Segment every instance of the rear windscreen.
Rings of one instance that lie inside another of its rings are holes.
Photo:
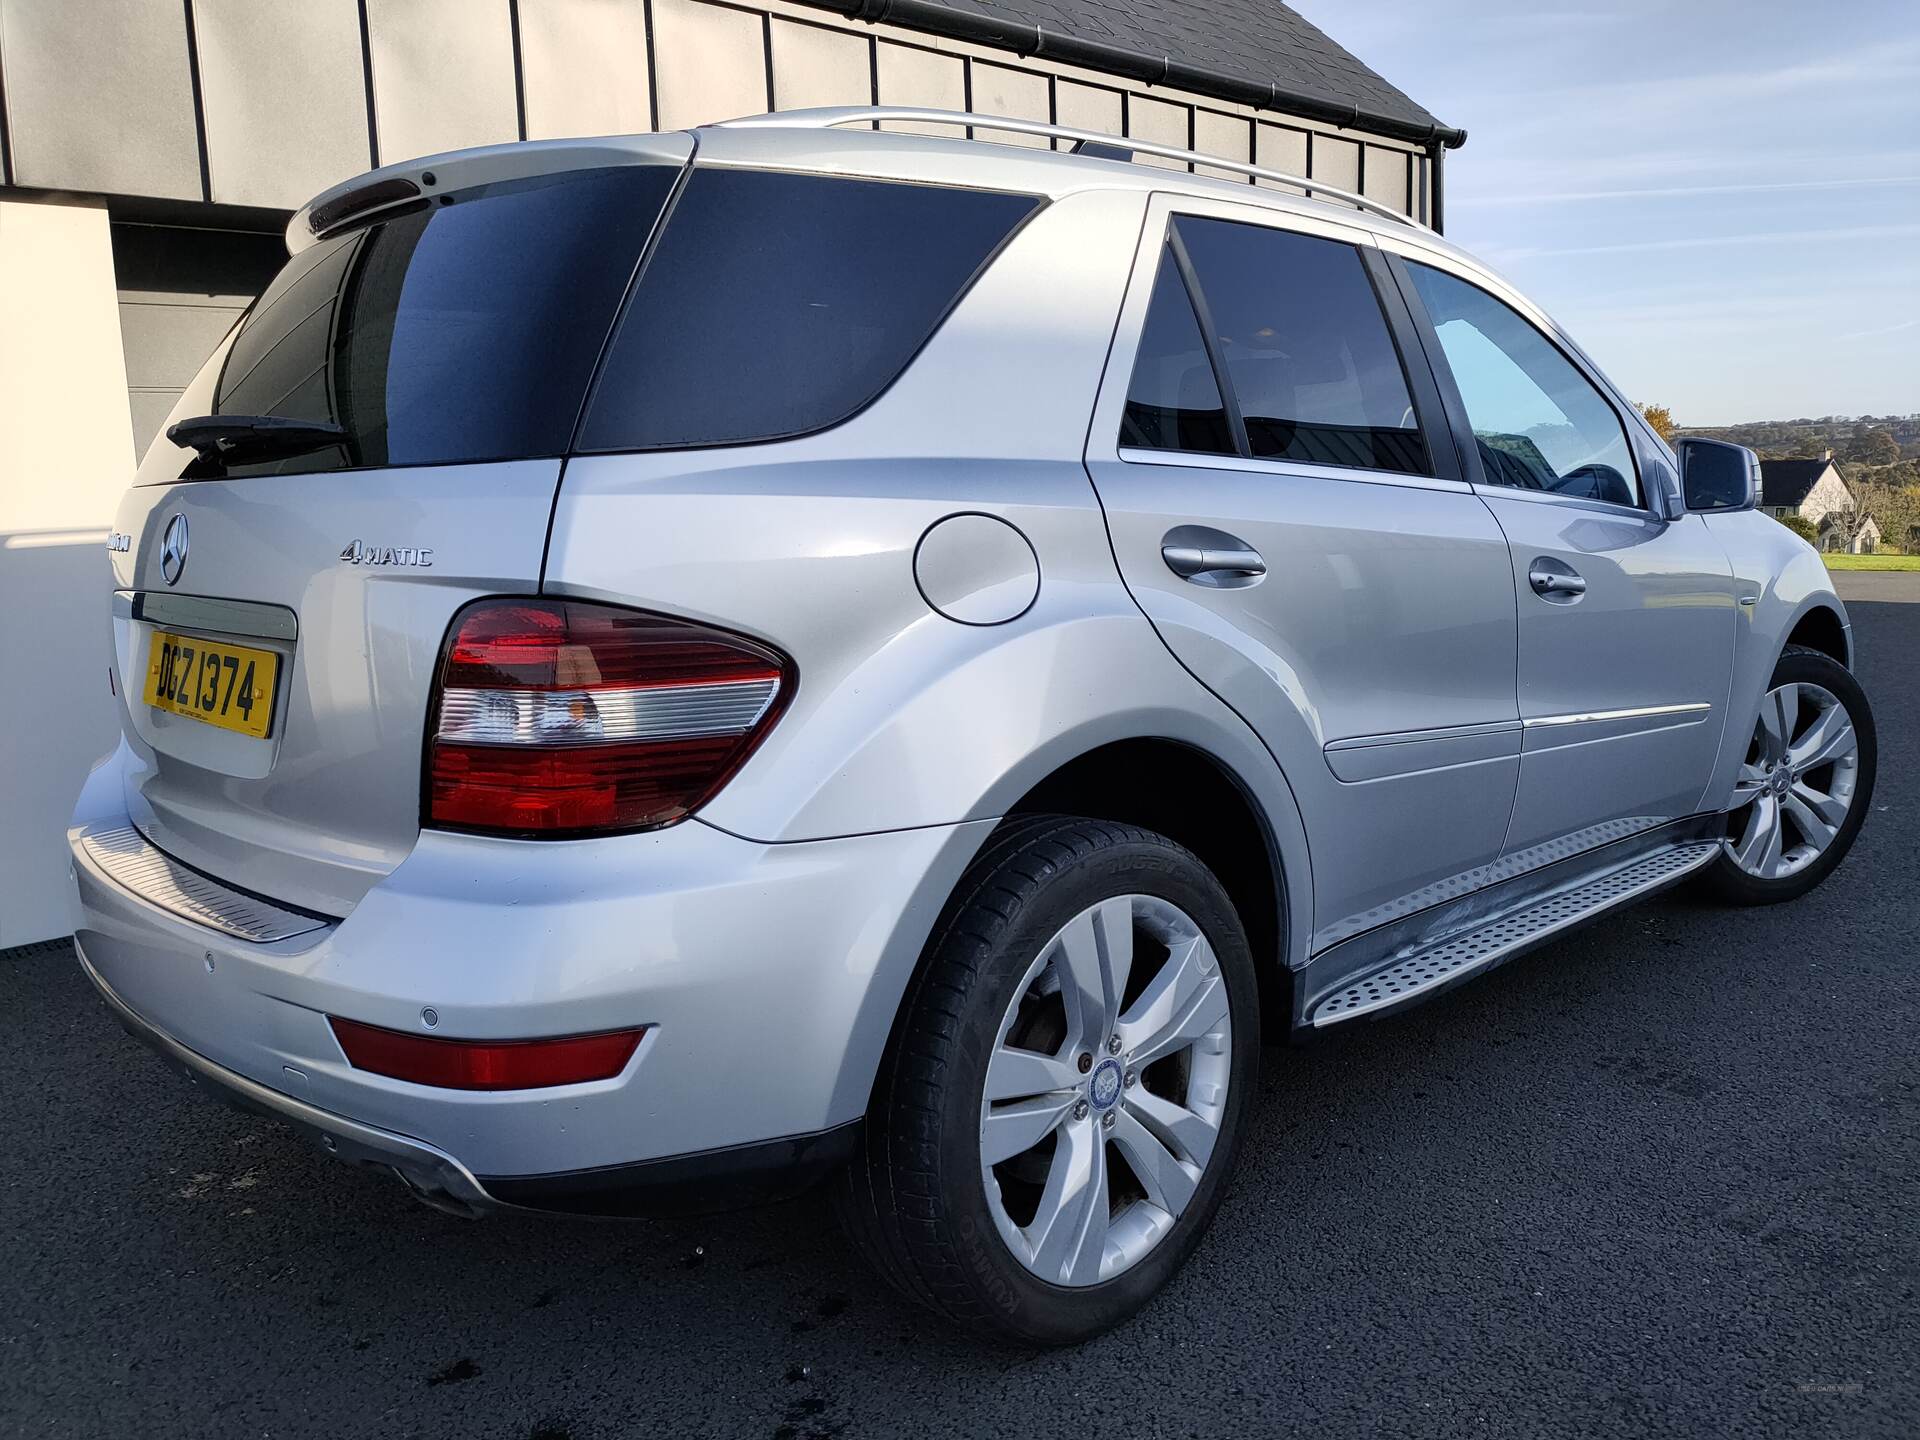
[[[337,423],[347,432],[341,445],[233,466],[225,473],[256,474],[551,456],[564,454],[612,319],[678,171],[668,166],[634,165],[501,182],[448,193],[409,211],[320,241],[295,255],[249,310],[227,352],[214,393],[214,414],[274,416]]]
[[[923,184],[697,166],[676,203],[619,328],[590,405],[578,449],[604,451],[714,445],[780,438],[815,431],[844,420],[875,398],[904,368],[995,250],[1041,202],[1031,196]]]

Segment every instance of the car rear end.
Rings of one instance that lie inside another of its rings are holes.
[[[464,152],[379,172],[321,197],[291,225],[292,258],[187,390],[121,506],[112,602],[122,746],[88,785],[72,827],[82,962],[128,1028],[226,1096],[282,1116],[346,1157],[392,1167],[445,1204],[617,1211],[665,1187],[808,1175],[843,1154],[892,1011],[869,981],[910,961],[983,830],[981,821],[804,835],[700,821],[722,794],[767,794],[767,766],[743,777],[809,684],[799,653],[822,628],[804,602],[716,601],[709,583],[654,584],[705,559],[730,564],[726,527],[758,500],[749,483],[717,487],[690,556],[686,495],[731,447],[829,430],[883,392],[1042,200],[1016,191],[965,200],[819,190],[841,181],[693,165],[694,138],[675,135]],[[579,464],[602,499],[617,456],[636,460],[600,545],[637,557],[648,585],[554,574],[550,530],[584,546],[562,476]],[[798,213],[819,281],[773,303],[752,296],[805,257],[751,241]],[[877,290],[854,244],[876,224],[897,227],[923,259]],[[716,384],[740,335],[784,325],[791,339],[773,371]],[[811,510],[780,558],[810,564],[837,485],[813,477]],[[911,541],[936,501],[919,496],[890,521]],[[646,484],[672,493],[650,524]],[[1081,477],[1077,524],[1098,526]],[[725,271],[700,258],[733,243]]]

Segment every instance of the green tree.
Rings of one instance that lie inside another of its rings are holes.
[[[1883,429],[1871,429],[1852,438],[1845,447],[1844,458],[1861,465],[1874,466],[1895,464],[1901,459],[1900,448],[1890,433]]]
[[[1818,544],[1818,530],[1811,522],[1797,515],[1774,517],[1785,527],[1811,544]]]
[[[1671,444],[1675,434],[1675,426],[1669,407],[1642,402],[1638,407],[1649,424],[1663,440]]]

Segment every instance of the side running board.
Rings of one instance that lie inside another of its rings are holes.
[[[1606,874],[1549,895],[1422,948],[1394,956],[1377,969],[1319,999],[1309,1015],[1316,1029],[1413,1003],[1472,975],[1479,974],[1603,913],[1667,887],[1712,861],[1722,848],[1719,840],[1688,842],[1645,856]]]

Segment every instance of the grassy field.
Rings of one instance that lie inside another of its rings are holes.
[[[1822,558],[1830,570],[1865,571],[1920,571],[1920,556],[1883,554],[1823,554]]]

